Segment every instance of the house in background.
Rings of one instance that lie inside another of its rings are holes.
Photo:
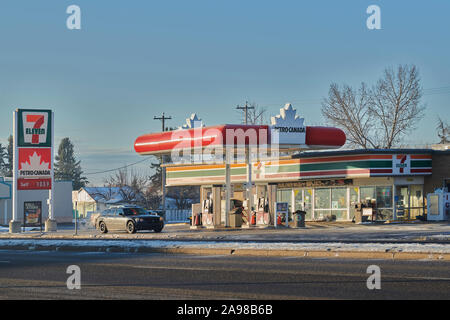
[[[85,187],[72,192],[72,199],[73,209],[77,211],[80,217],[86,217],[90,213],[102,211],[113,205],[130,204],[144,200],[141,194],[136,194],[131,187]]]

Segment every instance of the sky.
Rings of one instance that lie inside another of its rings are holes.
[[[118,1],[114,0],[1,0],[0,5],[0,143],[4,144],[12,130],[12,112],[17,108],[49,108],[55,111],[55,143],[68,136],[75,145],[76,154],[91,185],[100,185],[110,173],[100,174],[95,173],[116,168],[145,159],[134,152],[133,142],[141,134],[161,131],[161,122],[152,119],[164,112],[173,118],[167,124],[174,127],[180,126],[193,111],[208,125],[240,123],[239,113],[234,108],[248,101],[268,109],[268,116],[274,116],[289,101],[308,125],[328,125],[320,113],[321,100],[326,97],[331,83],[348,84],[357,87],[362,82],[374,84],[386,67],[414,63],[419,69],[424,95],[422,101],[426,106],[426,115],[404,142],[413,145],[437,142],[436,127],[438,116],[449,122],[450,94],[450,0],[417,1],[343,0],[274,1],[230,0],[153,1],[149,0]],[[66,8],[74,4],[81,8],[81,30],[68,30]],[[381,10],[381,30],[368,30],[366,9],[371,5],[378,5]],[[134,171],[145,174],[152,173],[148,167],[152,157],[132,167]]]

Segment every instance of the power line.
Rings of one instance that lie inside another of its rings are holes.
[[[431,95],[446,94],[450,94],[450,86],[443,86],[441,87],[429,88],[423,89],[423,95],[426,96]],[[320,104],[324,101],[323,100],[313,99],[297,99],[293,100],[291,99],[287,99],[290,103],[309,104]],[[266,106],[276,106],[283,105],[283,103],[260,103],[261,105]],[[354,95],[359,97],[359,94]]]
[[[107,170],[90,173],[82,173],[85,175],[92,175],[106,173],[116,171],[118,170],[127,168],[138,164],[148,160],[152,158],[149,157],[146,157],[146,158],[131,164],[116,168]]]

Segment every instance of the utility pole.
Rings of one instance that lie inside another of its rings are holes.
[[[250,227],[251,225],[251,219],[253,203],[253,187],[251,171],[252,171],[252,165],[250,155],[250,147],[246,145],[245,150],[246,156],[247,176],[246,190],[247,210],[247,226]],[[245,125],[248,125],[248,110],[256,108],[253,106],[248,106],[247,100],[244,107],[237,106],[236,109],[240,110],[244,110],[245,114]],[[228,187],[227,190],[228,192]],[[227,200],[228,202],[228,197]]]
[[[162,209],[163,213],[162,214],[165,219],[165,207],[166,209],[165,202],[165,197],[166,189],[165,185],[166,181],[166,172],[165,167],[163,167],[164,157],[162,154],[160,163],[161,167],[161,187],[162,197],[161,201]],[[154,120],[160,120],[162,124],[162,132],[166,131],[165,122],[167,120],[173,119],[171,117],[171,116],[166,117],[164,112],[163,112],[161,117],[154,116]]]
[[[244,110],[245,114],[245,125],[249,124],[248,123],[248,110],[252,109],[256,109],[255,108],[254,106],[248,106],[248,103],[247,100],[244,107],[242,107],[238,105],[236,108],[236,109],[240,110]]]
[[[154,120],[161,120],[162,126],[162,130],[163,132],[166,131],[165,122],[165,120],[169,120],[172,119],[171,116],[166,117],[164,112],[163,112],[161,117],[154,116]]]

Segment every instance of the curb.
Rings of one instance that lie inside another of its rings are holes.
[[[293,238],[287,238],[267,239],[255,238],[237,239],[233,238],[229,239],[224,236],[218,237],[204,237],[200,238],[192,237],[167,237],[163,238],[157,237],[144,237],[137,235],[125,237],[119,236],[110,236],[98,235],[94,237],[85,235],[74,235],[70,236],[66,235],[43,235],[37,234],[25,236],[21,235],[13,236],[6,236],[0,235],[0,241],[7,240],[29,240],[42,241],[46,240],[79,241],[102,241],[107,240],[112,242],[117,241],[129,241],[133,240],[146,241],[173,241],[196,242],[208,242],[212,241],[217,242],[241,242],[246,243],[250,242],[261,243],[283,242],[288,243],[302,243],[306,242],[315,243],[321,243],[325,242],[330,243],[346,243],[350,244],[354,243],[405,244],[450,244],[450,238],[441,239],[435,238],[430,238],[426,236],[409,239],[392,239],[386,238],[374,239],[370,238],[366,239],[337,239]]]
[[[55,246],[35,245],[31,246],[27,245],[1,245],[0,250],[41,251],[86,252],[137,253],[185,254],[216,255],[223,255],[269,257],[294,257],[317,258],[371,259],[398,260],[429,260],[450,261],[450,253],[428,252],[401,252],[359,251],[344,251],[322,250],[279,250],[257,249],[210,248],[169,248],[137,247],[133,248],[127,247],[111,246],[107,247],[103,246],[98,247],[92,246],[75,246],[67,245]]]

